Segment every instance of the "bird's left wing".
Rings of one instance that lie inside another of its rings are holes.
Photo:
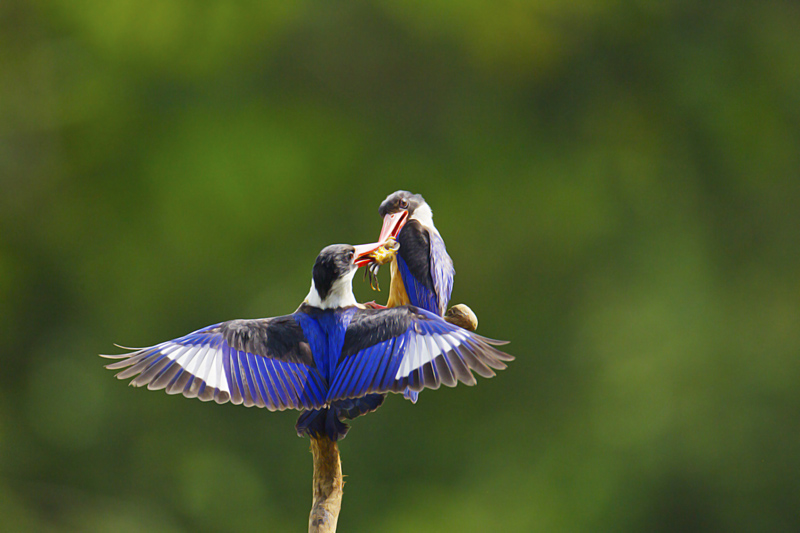
[[[452,291],[454,274],[455,274],[452,260],[448,254],[443,240],[438,233],[433,232],[430,237],[430,263],[431,275],[437,297],[438,313],[441,317],[445,314]]]
[[[402,306],[383,310],[365,309],[355,312],[346,332],[342,351],[327,397],[328,401],[362,396],[369,393],[402,392],[407,388],[415,392],[425,388],[437,389],[441,384],[452,387],[459,381],[468,385],[476,384],[473,371],[484,377],[495,376],[493,369],[506,369],[505,361],[514,360],[511,356],[493,347],[506,343],[485,338],[449,323],[432,313],[413,306]]]
[[[436,231],[431,231],[425,228],[416,220],[411,220],[403,228],[396,239],[400,245],[398,261],[399,272],[411,304],[442,316],[446,310],[452,290],[454,271],[452,260],[448,254],[443,240]]]
[[[179,338],[125,354],[105,357],[121,360],[105,366],[110,369],[124,369],[115,376],[121,379],[133,378],[130,384],[134,386],[146,386],[152,390],[166,389],[167,394],[182,394],[187,397],[196,397],[204,401],[228,402],[261,407],[273,410],[319,408],[325,404],[327,386],[316,366],[308,343],[300,326],[292,315],[280,317],[251,320],[234,320],[206,327]]]

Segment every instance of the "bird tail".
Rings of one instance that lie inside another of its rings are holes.
[[[334,442],[344,437],[349,429],[349,426],[339,420],[333,408],[324,408],[322,409],[305,411],[299,416],[295,428],[299,437],[308,436],[314,438],[319,438],[326,436]]]
[[[317,410],[308,410],[301,413],[296,424],[296,430],[299,437],[307,436],[316,438],[327,436],[330,440],[335,441],[343,439],[349,430],[349,425],[342,420],[350,420],[376,410],[384,401],[386,395],[380,394],[370,394],[360,398],[333,401],[330,407]]]
[[[339,418],[343,419],[345,418],[351,420],[377,410],[381,406],[385,399],[386,395],[372,393],[359,398],[339,400],[333,402],[332,406],[336,411]]]

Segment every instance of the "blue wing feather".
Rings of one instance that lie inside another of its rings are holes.
[[[453,387],[458,381],[471,385],[475,383],[471,370],[488,377],[495,374],[492,370],[506,368],[504,362],[514,358],[492,347],[492,341],[458,327],[427,311],[411,307],[394,309],[404,310],[410,318],[404,330],[343,357],[332,380],[327,398],[328,402],[361,396],[368,393],[403,392],[407,386],[412,392],[427,388],[437,388],[442,384]]]
[[[230,401],[247,406],[255,405],[273,410],[318,408],[324,406],[327,393],[325,381],[314,364],[312,357],[300,343],[306,342],[298,325],[295,330],[287,329],[282,322],[279,329],[270,329],[273,319],[258,321],[233,321],[206,327],[174,340],[113,357],[120,360],[108,365],[109,369],[123,369],[116,376],[121,379],[132,378],[131,385],[165,390],[171,394],[181,393],[185,396],[224,403]],[[270,342],[269,335],[281,337],[279,346]],[[233,348],[230,342],[236,342],[242,349]],[[286,323],[292,317],[278,317]],[[285,351],[278,354],[275,346]]]
[[[267,364],[269,363],[269,359],[261,357],[257,357],[256,362],[258,369],[258,374],[260,378],[260,387],[265,404],[275,404],[277,397],[272,381],[270,373],[267,368]]]
[[[446,250],[444,242],[440,235],[435,231],[430,233],[430,268],[436,294],[436,308],[424,308],[427,310],[436,313],[442,317],[446,311],[452,291],[454,274],[455,274],[452,260]]]
[[[429,232],[430,242],[430,272],[433,283],[433,291],[413,275],[408,265],[401,255],[397,257],[398,268],[411,305],[421,308],[439,315],[443,316],[447,308],[452,291],[454,274],[453,262],[447,252],[442,238],[436,232]]]
[[[247,395],[242,378],[242,373],[240,353],[239,350],[231,349],[231,359],[233,362],[232,374],[234,378],[232,382],[233,388],[236,392],[234,396],[237,400],[236,403],[243,403]]]
[[[403,258],[399,256],[397,258],[398,268],[411,305],[437,313],[439,307],[437,295],[427,287],[412,274],[407,264]]]

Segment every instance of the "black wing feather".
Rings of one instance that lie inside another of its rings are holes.
[[[432,293],[436,293],[431,271],[431,246],[428,232],[419,221],[412,219],[404,225],[397,237],[397,241],[400,245],[399,254],[405,262],[414,278]]]

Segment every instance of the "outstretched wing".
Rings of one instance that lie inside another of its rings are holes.
[[[442,384],[452,387],[460,382],[473,386],[476,382],[473,371],[486,378],[496,375],[493,369],[506,369],[505,362],[514,358],[493,347],[506,343],[485,338],[449,323],[432,313],[410,305],[381,310],[368,309],[359,310],[354,315],[346,332],[343,348],[327,397],[328,402],[338,399],[358,397],[368,393],[401,392],[408,388],[413,391],[429,388],[436,389]]]
[[[320,408],[325,404],[327,385],[316,367],[311,350],[302,329],[292,315],[282,317],[250,320],[234,320],[206,327],[179,338],[118,356],[103,356],[120,360],[105,367],[111,369],[124,369],[115,376],[121,379],[133,378],[130,384],[134,386],[146,386],[152,390],[165,389],[168,394],[182,394],[187,397],[196,397],[204,401],[227,402],[262,407],[272,410]]]
[[[397,238],[400,247],[398,261],[399,271],[411,304],[442,316],[446,310],[452,289],[454,272],[452,260],[447,253],[443,239],[435,232],[430,232],[415,220],[411,220],[403,228]]]

